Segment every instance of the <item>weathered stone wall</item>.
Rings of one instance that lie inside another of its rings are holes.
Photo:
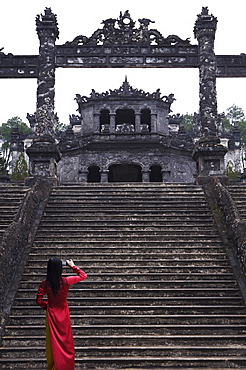
[[[41,219],[44,208],[52,187],[51,183],[47,180],[39,179],[30,191],[28,191],[13,221],[8,227],[4,233],[0,250],[0,312],[1,326],[0,335],[2,335],[2,331],[5,323],[10,311],[11,305],[19,283],[19,280],[24,269],[25,263],[39,223]]]
[[[191,157],[191,153],[187,152],[185,156],[183,151],[167,149],[166,151],[163,149],[152,148],[142,145],[141,151],[138,147],[124,150],[116,149],[109,149],[97,151],[87,149],[79,154],[71,154],[64,155],[58,165],[58,174],[60,182],[63,183],[74,181],[75,182],[86,182],[85,178],[89,167],[95,165],[99,167],[100,171],[107,172],[112,164],[122,164],[124,163],[140,165],[143,171],[150,171],[150,167],[153,165],[160,165],[163,172],[163,182],[180,182],[193,183],[196,170],[195,163]],[[85,174],[84,176],[80,176],[80,174]]]
[[[229,247],[239,264],[242,273],[246,278],[246,222],[242,219],[236,206],[227,188],[221,184],[218,178],[208,178],[208,182],[204,186],[205,193],[209,202],[211,208],[213,212],[218,228],[223,239],[224,237],[224,241],[228,240],[229,244]]]

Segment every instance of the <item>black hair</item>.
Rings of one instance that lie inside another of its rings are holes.
[[[47,269],[46,286],[50,286],[54,295],[55,296],[56,296],[60,287],[60,285],[62,278],[61,279],[62,271],[62,262],[59,258],[55,257],[56,258],[50,258],[47,265]]]

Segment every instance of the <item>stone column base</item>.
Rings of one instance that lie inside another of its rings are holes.
[[[25,151],[29,157],[29,172],[30,178],[34,178],[32,179],[43,177],[53,179],[54,183],[58,183],[57,172],[57,162],[61,159],[61,155],[56,145],[55,141],[52,137],[48,136],[43,137],[35,138],[33,144]]]
[[[196,162],[197,166],[197,172],[196,183],[202,183],[207,182],[207,177],[217,177],[221,179],[225,183],[227,177],[225,173],[224,157],[227,151],[227,148],[220,144],[220,139],[216,136],[209,137],[204,137],[199,140],[197,145],[193,153],[193,157]]]

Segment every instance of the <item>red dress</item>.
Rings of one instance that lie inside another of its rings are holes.
[[[50,334],[50,343],[55,370],[74,370],[74,344],[70,319],[70,314],[67,300],[67,296],[70,285],[74,284],[87,278],[87,274],[76,266],[72,267],[72,269],[78,276],[63,277],[59,290],[55,298],[50,287],[45,287],[45,281],[42,281],[38,290],[36,301],[37,305],[47,310],[47,314],[48,330]],[[42,297],[47,294],[48,301],[44,301]]]

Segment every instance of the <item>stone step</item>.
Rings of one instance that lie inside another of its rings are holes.
[[[153,218],[152,221],[145,222],[137,226],[137,230],[133,230],[135,233],[139,231],[147,231],[149,227],[157,229],[161,233],[170,232],[175,235],[179,235],[181,233],[185,233],[192,236],[196,231],[200,235],[208,234],[213,235],[218,235],[217,233],[211,225],[208,226],[204,225],[195,225],[191,231],[190,225],[186,225],[182,226],[176,225],[172,226],[168,225],[162,225],[158,228],[157,222]],[[99,218],[87,218],[84,222],[82,221],[74,223],[72,221],[65,223],[61,226],[57,222],[46,225],[43,222],[39,227],[39,233],[42,234],[42,232],[51,233],[60,233],[60,234],[69,232],[72,233],[82,233],[84,228],[85,224],[88,220],[98,226],[98,221],[100,221],[100,228],[102,220]],[[98,231],[104,231],[106,226],[108,230],[111,226],[112,228],[111,221],[105,225],[107,217],[102,219],[105,224],[104,229]],[[129,226],[124,223],[123,227],[127,226],[132,228],[132,220],[135,221],[134,219],[129,219],[125,221],[129,221]],[[120,223],[123,219],[119,217],[116,221],[120,220]],[[122,225],[118,226],[122,228]],[[119,232],[118,228],[116,232]],[[150,226],[150,224],[154,226]]]
[[[140,200],[129,203],[123,200],[120,202],[107,202],[106,197],[104,202],[100,199],[94,201],[86,199],[83,202],[79,201],[77,203],[65,202],[63,203],[55,202],[51,207],[50,203],[46,210],[46,214],[55,214],[65,212],[79,212],[77,211],[86,212],[107,212],[111,213],[118,212],[123,214],[129,212],[130,214],[134,212],[145,213],[149,212],[155,214],[161,214],[166,211],[167,212],[173,211],[178,212],[182,215],[182,211],[199,214],[202,212],[208,212],[208,209],[207,205],[200,202],[195,203],[191,203],[187,200],[188,201],[182,203],[174,200],[171,204],[171,202],[162,201],[156,202],[152,201],[144,202]],[[121,207],[125,207],[122,209]]]
[[[246,325],[239,324],[235,325],[230,324],[216,325],[197,324],[197,325],[192,324],[182,325],[181,324],[175,325],[168,324],[164,325],[157,324],[153,325],[148,324],[146,325],[119,325],[121,324],[113,325],[88,325],[85,324],[81,325],[73,325],[73,336],[108,336],[106,335],[114,336],[116,335],[121,336],[132,336],[136,335],[140,336],[149,335],[147,336],[170,335],[170,336],[177,335],[220,335],[218,336],[227,335],[225,336],[234,335],[245,335],[246,339]],[[13,336],[17,341],[19,337],[23,337],[37,336],[42,337],[45,332],[45,324],[41,325],[33,325],[17,327],[15,326],[7,326],[5,333],[5,341]]]
[[[230,315],[235,313],[245,315],[246,311],[245,306],[234,304],[229,305],[217,302],[213,305],[206,302],[206,305],[191,305],[188,303],[184,305],[179,304],[162,306],[152,305],[133,305],[129,306],[123,305],[119,306],[111,305],[107,306],[97,305],[92,306],[82,305],[77,305],[70,304],[70,309],[71,315],[120,315],[169,315],[198,315],[212,315],[221,314],[225,315],[228,314]],[[12,311],[12,315],[31,316],[39,314],[43,314],[39,307],[35,305],[35,296],[31,305],[25,306],[13,306]]]
[[[194,214],[183,215],[173,214],[166,214],[162,216],[160,220],[163,226],[166,222],[167,224],[171,222],[175,223],[180,222],[185,223],[185,225],[188,221],[190,224],[195,226],[197,222],[199,223],[200,221],[205,222],[213,222],[211,215],[204,214],[200,215]],[[59,221],[52,216],[43,218],[41,225],[49,225],[50,223],[59,225],[58,224],[60,223],[61,227],[63,224],[71,224],[73,221],[75,225],[85,219],[84,215],[81,216],[75,213],[70,215],[68,214],[63,216],[59,216]]]
[[[22,198],[26,193],[29,189],[27,188],[14,189],[2,188],[0,186],[0,195],[2,199],[15,199]]]
[[[7,211],[4,206],[4,210],[0,210],[1,214],[1,223],[7,220],[8,221],[12,219],[19,207],[16,207],[12,209]]]
[[[56,237],[57,240],[61,241],[69,235],[73,239],[88,239],[88,242],[95,243],[106,237],[108,241],[115,241],[124,242],[124,240],[130,242],[136,239],[143,242],[147,240],[151,243],[155,242],[160,239],[161,244],[171,242],[175,243],[179,241],[185,243],[194,241],[201,245],[207,241],[223,245],[216,232],[207,231],[202,232],[194,230],[192,235],[192,231],[178,231],[166,230],[161,227],[153,225],[139,226],[137,228],[132,225],[124,225],[117,227],[114,225],[98,225],[94,224],[92,225],[86,225],[70,232],[69,228],[64,227],[64,231],[54,230],[54,238],[52,236],[52,228],[45,233],[45,229],[41,228],[36,240],[35,245],[39,244],[41,240],[45,240],[47,235],[52,238],[51,242]],[[183,241],[180,234],[183,232]],[[71,240],[67,240],[68,243]]]
[[[21,203],[21,201],[17,202],[16,202],[12,200],[6,200],[5,198],[5,202],[0,202],[0,207],[1,213],[6,214],[8,212],[12,212],[19,208],[19,207]]]
[[[5,217],[1,217],[1,223],[0,227],[4,229],[9,225],[9,223],[13,221],[15,214],[14,212],[11,216],[10,213],[7,218]],[[1,213],[1,209],[0,211]]]
[[[81,346],[79,347],[88,346],[100,347],[109,346],[152,346],[162,346],[164,345],[175,346],[184,344],[192,346],[201,346],[210,343],[211,347],[213,344],[219,346],[232,345],[236,346],[241,345],[245,345],[246,334],[238,334],[233,335],[227,334],[216,335],[211,334],[205,335],[187,335],[189,334],[181,335],[128,335],[86,335],[80,334],[82,335],[74,335],[74,340],[75,346]],[[35,335],[30,336],[5,336],[3,342],[4,347],[16,346],[23,345],[23,341],[25,341],[26,346],[33,346],[33,343],[38,346],[45,346],[45,336]]]
[[[40,238],[35,248],[37,250],[37,254],[44,252],[46,256],[52,254],[59,255],[64,251],[66,255],[77,252],[81,250],[82,254],[87,252],[91,253],[91,248],[95,248],[95,253],[107,252],[108,253],[140,253],[141,248],[143,248],[143,252],[155,253],[163,253],[164,256],[170,252],[173,245],[173,253],[187,253],[191,252],[196,253],[209,250],[209,246],[211,246],[211,252],[220,251],[222,247],[221,242],[216,239],[204,240],[191,240],[188,238],[185,240],[178,239],[174,240],[161,240],[154,236],[151,238],[155,240],[150,241],[148,237],[141,238],[142,240],[135,238],[126,238],[124,235],[108,239],[108,236],[100,236],[101,239],[93,240],[91,235],[86,234],[85,236],[75,240],[58,239],[50,241],[47,239]]]
[[[92,289],[95,293],[95,289],[105,289],[109,291],[113,289],[123,290],[130,289],[128,290],[135,289],[149,290],[162,289],[189,289],[194,290],[198,289],[205,290],[212,290],[217,291],[223,290],[223,293],[226,290],[234,289],[235,292],[238,292],[238,288],[235,280],[195,280],[177,280],[179,279],[171,280],[165,280],[161,281],[155,280],[147,280],[123,281],[113,281],[94,280],[90,278],[85,280],[87,281],[83,281],[83,290]],[[29,289],[34,290],[35,296],[37,291],[40,281],[32,281],[34,280],[24,281],[22,280],[20,283],[20,291]],[[76,289],[80,289],[80,285],[79,288],[70,287],[70,291],[74,292]],[[67,276],[64,273],[63,276]]]
[[[194,230],[175,230],[168,229],[152,221],[147,224],[135,224],[130,220],[130,224],[126,223],[124,225],[122,221],[117,225],[113,224],[113,222],[107,223],[106,221],[92,220],[90,221],[94,224],[90,225],[87,219],[81,226],[76,228],[70,226],[64,226],[64,230],[60,229],[52,228],[52,227],[45,232],[45,227],[40,228],[39,238],[43,238],[45,236],[51,237],[53,234],[55,238],[58,236],[61,238],[66,237],[68,233],[72,234],[73,238],[82,236],[85,231],[91,231],[96,229],[98,230],[97,235],[102,233],[111,232],[115,231],[115,227],[117,227],[117,234],[119,234],[123,231],[127,232],[132,232],[139,237],[142,235],[152,237],[147,231],[157,231],[160,238],[166,236],[170,238],[171,234],[173,235],[173,238],[182,236],[185,237],[190,237],[191,239],[195,239],[199,238],[203,239],[206,237],[209,239],[213,238],[218,237],[216,230],[211,231],[206,229],[203,231],[194,229]]]
[[[139,192],[137,193],[153,191],[157,192],[161,191],[162,192],[181,193],[191,192],[192,194],[197,193],[203,193],[202,187],[198,185],[184,183],[182,184],[174,183],[176,184],[168,183],[157,184],[145,183],[133,183],[129,184],[119,183],[100,183],[95,184],[91,183],[85,184],[80,184],[76,186],[66,184],[66,185],[63,184],[53,188],[53,193],[81,192],[103,192],[107,191],[114,192],[116,191],[121,193],[125,191],[128,192]]]
[[[142,183],[138,182],[132,183],[114,182],[116,183],[87,183],[73,184],[75,183],[67,184],[63,184],[53,187],[53,193],[59,192],[76,191],[89,191],[94,192],[92,191],[102,192],[106,190],[123,192],[124,191],[134,192],[135,191],[141,192],[154,190],[157,191],[169,191],[173,193],[178,192],[185,192],[189,191],[193,193],[199,193],[203,191],[202,187],[193,183]]]
[[[156,266],[156,268],[161,267],[174,266],[190,266],[191,264],[195,266],[199,266],[204,264],[207,266],[213,266],[217,265],[222,266],[229,266],[229,261],[223,258],[218,258],[210,256],[210,258],[204,258],[197,256],[192,258],[192,255],[187,255],[187,259],[180,256],[176,259],[174,255],[172,258],[159,258],[161,259],[151,257],[148,259],[133,259],[130,255],[128,259],[122,260],[114,258],[104,258],[100,255],[101,258],[93,257],[89,258],[86,256],[82,258],[78,256],[76,260],[77,265],[83,265],[83,268],[92,268],[96,266],[100,267],[105,265],[108,266],[116,267],[120,266],[125,267],[149,267]],[[37,260],[32,260],[27,263],[26,269],[35,269],[35,268],[43,273],[42,269],[46,269],[47,265],[47,261],[43,261],[36,259]],[[68,267],[64,266],[63,273],[70,272]]]
[[[147,291],[144,289],[138,289],[136,288],[132,289],[128,287],[126,288],[117,289],[115,288],[105,289],[98,287],[86,287],[85,288],[83,284],[83,288],[70,288],[70,292],[73,297],[113,297],[117,299],[117,297],[209,297],[241,297],[240,290],[233,288],[228,288],[225,290],[222,288],[201,288],[203,287],[195,288],[162,288],[152,288]],[[36,295],[37,291],[36,289],[31,289],[23,288],[18,290],[16,298],[28,298],[32,299]]]
[[[159,249],[165,254],[165,250],[168,251],[172,246],[176,247],[174,252],[180,250],[182,253],[182,249],[188,251],[186,252],[197,250],[201,251],[209,248],[211,245],[212,251],[221,250],[222,244],[217,235],[200,236],[196,235],[192,237],[188,235],[187,236],[177,235],[173,238],[170,232],[169,235],[164,234],[150,230],[146,231],[142,236],[142,233],[135,233],[130,230],[121,230],[115,235],[112,230],[101,232],[97,237],[93,238],[93,231],[85,230],[79,235],[74,235],[69,238],[69,233],[62,235],[58,234],[50,237],[47,235],[43,234],[36,238],[36,246],[37,250],[46,250],[50,245],[51,250],[57,247],[57,251],[67,246],[88,251],[93,247],[97,250],[100,248],[105,251],[109,251],[116,248],[123,249],[129,253],[133,249],[144,248],[144,251],[150,249],[153,253],[155,248]],[[188,249],[190,244],[190,249]]]
[[[169,273],[179,275],[179,279],[185,274],[222,274],[231,273],[231,266],[222,266],[218,265],[212,266],[191,266],[184,266],[176,264],[176,266],[171,266],[158,267],[141,267],[129,266],[125,267],[117,266],[111,266],[103,265],[96,267],[87,267],[86,272],[90,277],[92,273],[93,274],[100,274],[103,278],[110,274],[114,277],[117,278],[116,274],[120,278],[121,275],[126,274],[131,275],[148,274],[158,280],[158,276]],[[38,275],[45,278],[46,276],[46,269],[35,269],[28,268],[23,275],[24,276]]]
[[[132,306],[143,306],[147,305],[156,306],[163,306],[165,307],[169,305],[195,305],[226,305],[228,306],[239,305],[243,302],[241,296],[230,297],[214,296],[209,297],[187,296],[175,296],[153,297],[143,296],[137,297],[133,296],[129,297],[87,297],[89,296],[81,297],[72,297],[68,297],[68,301],[70,304],[74,304],[74,306],[81,306],[81,304],[84,306],[108,306],[112,305],[118,307],[116,306],[129,306],[129,310]],[[23,306],[32,305],[35,297],[27,298],[22,298],[16,298],[15,301],[19,307]]]
[[[226,346],[184,346],[176,346],[172,347],[163,345],[162,346],[154,347],[147,346],[143,347],[135,347],[127,346],[121,347],[117,346],[91,347],[86,346],[79,347],[75,347],[76,356],[77,358],[94,356],[99,358],[112,357],[119,357],[123,356],[132,357],[152,356],[159,357],[171,357],[175,358],[180,351],[182,351],[183,355],[188,357],[191,356],[201,357],[206,356],[240,356],[244,357],[246,347],[243,345],[238,345],[237,348],[231,348]],[[31,346],[29,347],[24,346],[15,348],[9,347],[4,347],[3,359],[10,355],[19,357],[21,359],[35,355],[41,358],[44,356],[44,348],[37,346]]]
[[[114,254],[106,251],[104,251],[100,247],[100,253],[89,253],[88,248],[84,249],[81,248],[77,253],[73,253],[73,259],[79,264],[92,261],[116,261],[116,257],[115,254],[118,256],[118,260],[124,263],[127,261],[137,261],[137,262],[146,260],[154,262],[177,259],[180,260],[219,260],[226,261],[226,256],[218,250],[211,253],[202,250],[201,252],[197,249],[193,250],[189,253],[186,251],[173,250],[166,248],[162,258],[159,258],[160,254],[154,250],[152,253],[146,252],[144,255],[141,253],[122,252],[119,257],[119,252]],[[39,253],[33,253],[29,255],[29,259],[26,266],[34,265],[33,264],[41,266],[47,263],[47,259],[44,260],[42,251]],[[65,255],[59,255],[62,260],[67,256],[67,251]]]
[[[159,205],[164,207],[172,207],[176,208],[182,205],[186,206],[190,205],[192,209],[195,207],[199,208],[208,209],[208,205],[204,195],[200,196],[196,196],[192,197],[189,193],[187,196],[179,196],[176,194],[172,196],[168,195],[163,195],[153,194],[150,196],[145,196],[147,195],[140,196],[136,194],[132,194],[132,196],[125,194],[124,196],[116,194],[111,193],[103,195],[97,194],[99,195],[76,194],[72,193],[65,196],[64,195],[58,196],[54,196],[50,195],[49,202],[47,206],[47,210],[52,209],[57,205],[63,209],[66,205],[76,208],[80,205],[82,206],[87,204],[93,207],[108,206],[120,204],[124,204],[129,207],[130,206],[138,206],[141,208],[148,206]]]
[[[212,218],[205,215],[201,216],[194,215],[186,216],[166,215],[162,215],[158,217],[151,216],[141,217],[138,213],[134,213],[134,215],[123,216],[117,215],[109,217],[109,215],[104,216],[97,212],[94,216],[85,214],[80,214],[75,212],[75,213],[59,215],[60,216],[54,215],[47,216],[43,218],[39,226],[40,228],[45,227],[50,228],[54,226],[62,228],[63,226],[68,227],[79,227],[87,222],[88,224],[93,226],[93,222],[105,222],[105,224],[113,225],[118,227],[122,221],[123,225],[131,224],[135,227],[139,226],[150,225],[153,223],[153,225],[158,225],[159,227],[168,228],[172,226],[174,230],[182,227],[187,229],[193,227],[197,230],[205,228],[210,228],[213,226],[213,222]]]
[[[183,273],[178,275],[176,271],[171,272],[167,273],[162,273],[156,272],[152,274],[150,273],[146,274],[146,276],[149,280],[160,281],[166,281],[167,279],[175,281],[180,279],[188,281],[192,280],[203,281],[205,276],[206,276],[206,279],[217,281],[223,281],[227,280],[232,282],[235,278],[232,272],[225,272],[224,270],[219,275],[216,270],[211,272],[207,271],[204,276],[204,272],[189,272]],[[126,276],[125,272],[116,273],[104,272],[103,275],[97,269],[95,274],[91,272],[89,277],[91,281],[108,281],[112,282],[123,281],[135,281],[138,279],[140,282],[143,278],[143,274],[141,275],[138,273],[130,273]],[[31,275],[23,272],[22,278],[22,282],[26,281],[30,281],[30,277],[34,283],[36,281],[40,282],[46,278],[46,274],[35,274]],[[66,276],[66,274],[63,275]]]
[[[195,198],[193,200],[188,196],[184,199],[176,196],[172,198],[168,197],[167,198],[161,197],[145,198],[137,197],[133,196],[132,198],[127,197],[125,198],[120,198],[114,197],[110,198],[106,196],[104,197],[87,197],[89,196],[81,197],[73,197],[69,195],[67,199],[65,199],[62,197],[51,198],[47,207],[47,212],[56,212],[57,208],[62,210],[68,206],[72,209],[77,209],[81,207],[83,209],[87,207],[92,210],[95,209],[108,209],[112,208],[114,210],[119,205],[124,205],[128,209],[135,209],[144,210],[145,208],[148,210],[157,206],[157,210],[164,209],[179,209],[183,207],[192,211],[197,209],[199,212],[199,209],[204,210],[208,210],[208,205],[204,197],[199,199]]]
[[[187,218],[186,220],[175,218],[174,219],[168,218],[163,225],[163,227],[168,227],[179,228],[183,227],[184,228],[192,227],[199,228],[208,227],[208,228],[213,226],[212,219],[211,217],[208,217],[200,219],[196,219],[196,223],[192,218]],[[67,223],[62,217],[61,221],[61,224],[56,221],[57,220],[52,220],[52,226],[61,227],[61,225],[71,225],[71,223],[74,223],[74,226],[81,223],[80,219],[76,219],[72,220],[68,219]],[[46,217],[42,219],[40,226],[41,224],[41,226],[45,224],[48,228],[50,224],[50,223],[46,222]],[[99,212],[93,212],[94,216],[97,217]],[[139,215],[139,220],[143,220],[142,219]],[[117,215],[119,215],[119,211],[117,211]],[[139,214],[138,212],[137,215]]]
[[[98,241],[94,243],[86,240],[70,241],[61,241],[61,240],[50,242],[50,249],[47,240],[40,240],[40,244],[35,248],[37,252],[36,256],[31,256],[30,261],[37,260],[41,260],[45,254],[45,256],[55,255],[63,259],[68,259],[68,256],[72,255],[76,263],[93,258],[91,251],[93,247],[96,260],[116,259],[120,259],[122,254],[122,260],[137,260],[158,259],[158,256],[163,255],[162,259],[183,260],[192,259],[196,260],[203,259],[211,260],[215,259],[223,261],[226,260],[225,256],[221,254],[221,246],[211,242],[211,244],[215,244],[211,248],[211,254],[209,254],[209,241],[204,242],[203,246],[197,245],[195,241],[192,241],[190,247],[184,243],[180,246],[176,245],[181,243],[178,240],[175,245],[177,247],[172,249],[172,243],[166,243],[149,242],[146,240],[133,242],[127,241],[109,241],[102,242]],[[145,258],[141,253],[141,248],[146,254]],[[48,262],[44,260],[45,264]]]
[[[58,210],[66,208],[68,206],[72,209],[77,209],[83,207],[83,205],[94,208],[104,208],[104,204],[108,209],[111,205],[115,206],[118,204],[123,204],[129,207],[141,206],[142,210],[146,204],[146,206],[153,206],[157,205],[163,207],[163,209],[170,208],[174,208],[174,209],[182,207],[186,209],[201,208],[207,210],[208,206],[204,198],[191,200],[189,196],[187,199],[174,197],[173,199],[161,197],[157,198],[156,196],[146,198],[142,198],[133,196],[132,198],[126,197],[109,197],[105,195],[105,197],[90,197],[86,196],[82,197],[77,197],[73,200],[69,195],[69,199],[59,198],[51,198],[47,207],[47,212],[55,212]]]
[[[75,315],[71,314],[71,320],[74,325],[115,325],[165,325],[169,324],[180,325],[188,325],[192,324],[194,325],[207,324],[211,325],[215,324],[240,325],[246,325],[246,315],[236,314],[211,314],[207,313],[202,315],[196,314],[188,315],[141,315],[134,315],[130,314],[124,315],[91,315],[79,314]],[[9,325],[17,326],[20,328],[24,325],[39,325],[43,324],[44,320],[43,312],[39,312],[39,315],[16,316],[12,315],[10,316]]]
[[[174,369],[186,368],[187,370],[195,368],[199,368],[199,370],[216,369],[219,367],[223,366],[223,370],[230,370],[232,367],[237,368],[245,368],[246,364],[246,358],[244,357],[231,356],[213,357],[206,357],[206,367],[204,367],[204,359],[197,357],[162,357],[130,357],[114,357],[113,356],[100,358],[101,357],[87,357],[77,358],[75,370],[95,368],[108,369],[129,369],[134,370],[141,369],[145,370],[152,369],[161,369],[165,368],[169,370]],[[45,357],[37,359],[38,358],[29,356],[25,358],[15,358],[11,360],[11,369],[26,369],[28,365],[28,369],[43,369],[46,365]],[[9,359],[2,359],[0,363],[2,363],[2,369],[9,369]]]
[[[178,197],[186,197],[190,195],[191,199],[196,198],[204,198],[204,193],[202,189],[190,188],[175,189],[170,187],[159,187],[157,186],[153,188],[149,187],[142,188],[133,186],[128,188],[124,187],[115,186],[113,187],[100,187],[94,188],[90,187],[86,188],[75,188],[67,189],[63,188],[57,189],[53,188],[51,195],[52,198],[63,196],[65,198],[70,195],[83,196],[103,196],[107,195],[110,197],[114,195],[117,197],[123,197],[125,196],[130,197],[135,195],[138,197],[153,197],[155,194],[157,197],[162,196],[170,196],[172,199],[175,195]]]
[[[58,256],[63,259],[71,257],[88,273],[88,279],[71,288],[68,298],[76,348],[76,369],[112,369],[189,368],[216,368],[243,368],[246,363],[245,353],[246,325],[246,309],[223,247],[218,235],[201,187],[176,184],[85,184],[74,186],[67,185],[55,188],[51,196],[38,231],[37,237],[24,272],[11,314],[4,340],[4,349],[0,349],[4,356],[0,363],[5,369],[10,364],[11,368],[45,368],[45,312],[35,305],[36,294],[40,281],[45,279],[47,262],[49,256]],[[64,268],[63,276],[71,275],[70,268]]]
[[[121,212],[120,208],[124,208],[124,210],[131,210],[130,213],[140,211],[144,209],[146,213],[146,211],[155,213],[156,212],[161,213],[165,215],[165,213],[169,214],[172,213],[180,215],[185,214],[194,214],[196,215],[205,214],[209,215],[210,213],[208,209],[200,204],[196,204],[193,206],[188,204],[181,204],[177,202],[173,205],[159,202],[149,202],[145,204],[140,200],[139,202],[134,202],[134,204],[126,203],[125,201],[119,202],[110,203],[105,200],[105,204],[100,200],[93,202],[89,202],[87,199],[83,202],[79,202],[77,206],[71,206],[67,208],[55,204],[54,207],[46,210],[46,215],[66,213],[67,214],[75,212],[79,212],[83,213],[87,210],[97,212],[97,211],[106,212],[114,212],[116,211]]]
[[[160,245],[169,246],[173,244],[177,245],[181,242],[181,245],[192,243],[194,245],[198,245],[202,243],[211,244],[218,242],[217,245],[221,244],[220,240],[219,240],[217,235],[199,235],[197,234],[192,236],[186,235],[176,235],[174,239],[171,234],[166,233],[162,234],[158,233],[154,234],[153,231],[150,227],[148,231],[149,235],[143,235],[143,239],[140,232],[135,234],[136,241],[131,235],[131,228],[128,228],[128,237],[125,237],[125,233],[123,231],[127,232],[127,227],[123,230],[119,230],[117,235],[113,234],[113,229],[105,230],[100,233],[94,242],[90,241],[89,240],[89,244],[99,244],[99,241],[103,245],[107,244],[105,237],[109,237],[115,246],[125,246],[125,247],[133,245],[147,247],[154,246],[158,243],[158,240],[161,240]],[[40,244],[44,244],[46,242],[51,244],[61,245],[63,241],[65,244],[76,244],[83,245],[83,243],[86,243],[86,239],[93,236],[92,228],[84,229],[78,236],[70,236],[68,241],[68,234],[60,235],[61,234],[51,236],[43,234],[38,236],[35,241]],[[95,227],[94,233],[97,232],[97,228]],[[152,235],[152,241],[150,240]]]
[[[98,260],[91,258],[93,259],[77,259],[77,265],[83,265],[83,268],[89,269],[93,269],[95,267],[102,267],[102,266],[110,268],[141,268],[146,269],[152,267],[154,267],[157,271],[163,268],[180,266],[187,267],[205,266],[208,267],[226,267],[230,266],[228,260],[224,259],[215,259],[189,258],[183,259],[182,257],[176,258],[164,258],[149,260],[132,260],[110,259]],[[43,273],[43,270],[46,271],[47,267],[46,261],[41,261],[38,260],[30,262],[26,265],[26,271],[33,271],[33,268],[37,272]],[[71,272],[69,268],[69,272]]]

